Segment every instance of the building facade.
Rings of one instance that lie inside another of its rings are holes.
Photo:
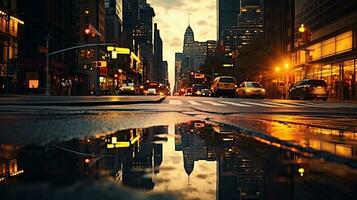
[[[0,16],[1,14],[0,23],[0,94],[12,92],[16,91],[16,86],[17,72],[16,66],[18,55],[18,42],[20,38],[22,26],[25,25],[23,21],[16,17],[17,9],[17,1],[15,0],[7,1],[9,0],[2,0],[0,3]],[[15,16],[11,16],[10,13],[15,13]]]
[[[311,0],[300,0],[295,2],[295,49],[292,55],[292,61],[294,68],[291,76],[294,83],[302,79],[322,79],[326,81],[329,87],[329,93],[331,98],[342,98],[342,92],[344,85],[349,84],[349,96],[356,97],[356,78],[357,46],[357,1],[351,0],[327,0],[323,1]],[[310,33],[306,42],[303,43],[299,42],[298,33],[302,23]]]
[[[17,92],[23,94],[37,94],[45,92],[46,84],[46,53],[56,51],[70,47],[77,43],[76,30],[76,2],[71,0],[56,1],[44,0],[40,0],[35,4],[31,1],[20,1],[17,5],[19,13],[23,13],[23,19],[27,25],[23,27],[23,37],[19,42],[19,46],[17,64],[17,85],[16,83]],[[62,79],[70,79],[72,75],[77,78],[73,83],[73,90],[75,90],[77,84],[83,77],[81,73],[77,70],[77,55],[75,51],[68,51],[63,53],[54,55],[49,58],[49,75],[50,93],[57,95],[61,94],[61,88],[60,83]],[[66,10],[66,16],[61,12],[56,12],[59,10]],[[47,39],[49,45],[46,47]]]
[[[77,40],[82,44],[88,44],[105,43],[106,39],[105,40],[106,35],[112,36],[111,41],[115,38],[114,34],[110,35],[105,33],[106,21],[105,19],[106,15],[105,1],[103,0],[88,1],[84,0],[79,0],[77,6],[78,11],[77,20]],[[82,90],[81,95],[90,94],[94,94],[95,92],[99,92],[99,90],[106,90],[108,87],[108,72],[107,68],[98,69],[92,64],[96,61],[104,61],[105,51],[104,47],[95,46],[86,48],[79,49],[81,53],[77,55],[79,68],[84,70],[87,76],[87,80],[82,80],[85,86]],[[85,33],[88,29],[91,33]]]
[[[153,48],[153,18],[155,17],[155,13],[153,8],[145,1],[147,0],[141,0],[143,1],[139,2],[140,14],[139,19],[139,23],[138,27],[134,30],[134,36],[135,40],[137,40],[142,50],[142,52],[144,59],[144,81],[148,80],[153,79],[154,56],[153,53],[154,49]]]
[[[238,24],[238,16],[240,12],[241,8],[241,0],[217,0],[217,21],[218,27],[217,32],[217,39],[219,40],[224,29],[228,29],[232,27],[233,26],[237,26]]]
[[[160,82],[163,80],[160,80],[160,71],[162,67],[163,55],[163,42],[160,34],[160,30],[158,28],[156,22],[154,25],[154,59],[153,74],[152,80],[156,82]]]

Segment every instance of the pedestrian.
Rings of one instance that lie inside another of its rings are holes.
[[[349,93],[351,85],[349,79],[346,77],[345,76],[343,83],[343,100],[350,100]]]
[[[61,95],[65,96],[66,94],[66,82],[64,78],[62,78],[60,83],[61,87],[60,91],[61,89]]]
[[[66,83],[65,86],[66,84],[67,95],[70,96],[71,96],[72,82],[69,78],[67,81],[66,79]]]

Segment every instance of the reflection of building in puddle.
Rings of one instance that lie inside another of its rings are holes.
[[[352,159],[356,159],[357,157],[357,147],[348,145],[349,144],[340,144],[326,141],[310,139],[306,141],[307,146],[315,150],[328,152],[329,153],[339,156]]]
[[[19,150],[19,146],[15,145],[0,145],[0,154],[1,152],[0,159],[0,182],[4,181],[9,178],[17,176],[23,173],[24,173],[24,171],[16,158]]]
[[[227,129],[217,126],[208,125],[202,126],[202,124],[197,127],[198,122],[188,123],[176,125],[176,134],[178,134],[175,141],[175,150],[183,152],[184,169],[189,176],[194,169],[194,165],[195,161],[202,160],[213,161],[217,160],[217,181],[216,185],[217,193],[217,199],[249,199],[262,197],[263,193],[263,163],[251,160],[251,156],[239,149],[237,141],[237,134]]]
[[[323,128],[303,125],[297,125],[288,123],[274,122],[269,122],[270,126],[268,131],[272,136],[281,140],[290,142],[298,145],[302,147],[306,147],[311,148],[318,151],[322,151],[327,152],[339,156],[352,159],[357,159],[357,146],[355,142],[357,138],[357,133],[352,131],[347,131],[332,129]],[[277,146],[281,146],[278,143]]]
[[[218,175],[217,187],[218,195],[217,199],[259,199],[263,197],[264,185],[264,171],[263,160],[258,159],[257,155],[253,155],[251,152],[249,153],[240,147],[239,139],[235,139],[231,141],[226,140],[226,142],[222,141],[223,143],[219,151],[218,158],[217,170],[219,174]]]
[[[156,135],[161,135],[160,138],[167,133],[167,126],[144,129],[133,129],[121,131],[107,135],[97,135],[96,137],[64,142],[54,145],[42,147],[29,147],[16,149],[17,154],[11,157],[6,155],[14,155],[16,145],[8,145],[9,150],[7,154],[1,147],[0,165],[1,181],[4,177],[17,175],[24,170],[28,172],[21,181],[30,181],[33,183],[46,181],[47,182],[71,184],[80,180],[96,180],[104,178],[111,178],[119,183],[140,189],[152,189],[154,185],[151,174],[158,173],[163,157],[162,144],[155,143]],[[22,168],[18,167],[17,160],[21,160]],[[108,148],[108,144],[114,144],[114,148]],[[117,146],[118,142],[122,142]]]

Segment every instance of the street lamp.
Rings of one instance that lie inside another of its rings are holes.
[[[284,66],[286,70],[289,69],[289,63],[285,63]]]
[[[304,33],[306,31],[306,27],[305,29],[304,24],[301,24],[298,30],[299,30],[300,33]]]

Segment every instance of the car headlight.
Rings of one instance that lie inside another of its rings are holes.
[[[264,89],[261,90],[262,92],[266,92],[266,90]]]
[[[249,89],[244,90],[247,92],[248,92],[252,91]]]
[[[130,88],[130,90],[134,91],[134,88]]]

